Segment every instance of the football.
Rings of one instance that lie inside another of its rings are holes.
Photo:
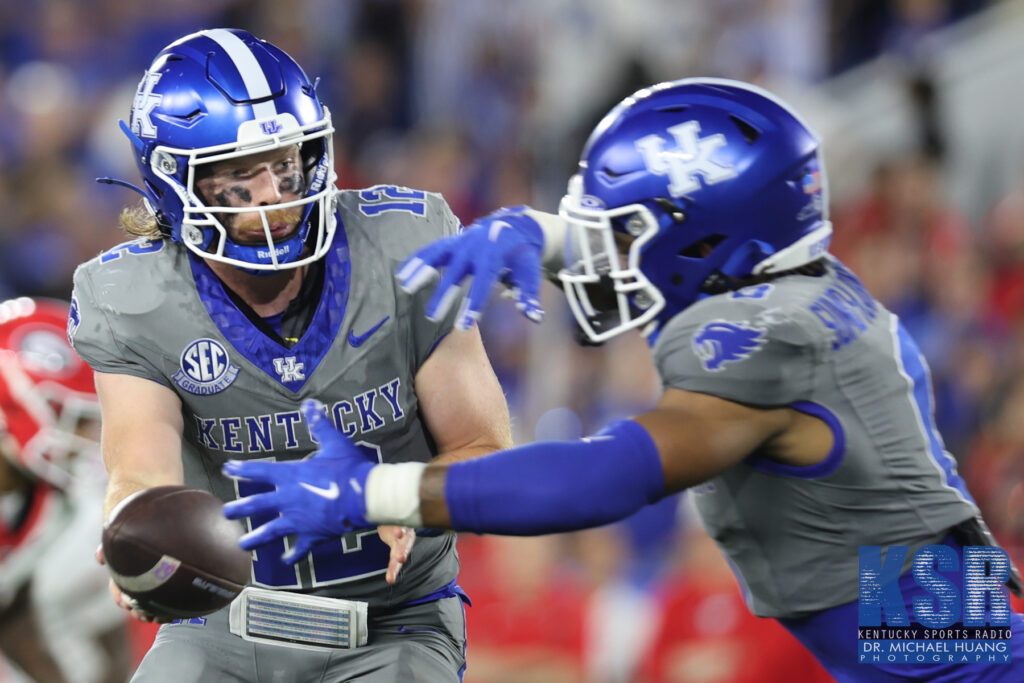
[[[189,618],[208,614],[226,606],[242,589],[250,577],[250,554],[237,545],[243,530],[241,524],[223,517],[221,500],[208,492],[182,486],[159,486],[137,492],[127,497],[115,507],[103,529],[102,545],[107,567],[114,581],[124,594],[137,601],[138,607],[152,616],[163,619]]]

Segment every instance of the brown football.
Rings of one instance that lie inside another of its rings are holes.
[[[108,570],[121,591],[137,601],[139,608],[156,617],[167,619],[196,617],[211,613],[226,605],[242,590],[250,577],[250,554],[237,545],[243,530],[241,524],[223,517],[221,500],[208,492],[182,486],[159,486],[139,491],[125,498],[113,511],[103,529],[102,544]]]

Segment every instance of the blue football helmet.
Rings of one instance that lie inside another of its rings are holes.
[[[138,85],[129,122],[120,126],[132,142],[135,159],[143,180],[141,191],[162,232],[203,258],[224,262],[254,273],[297,267],[323,257],[331,244],[336,222],[332,206],[335,179],[330,112],[317,98],[314,85],[295,61],[280,49],[239,29],[202,30],[171,43],[158,54]],[[290,146],[299,147],[304,181],[298,200],[254,207],[215,206],[196,189],[196,182],[212,164],[248,155],[262,154]],[[266,240],[244,245],[229,238],[225,216],[258,211]],[[298,207],[302,213],[298,231],[274,240],[267,213]]]
[[[827,186],[818,137],[796,112],[768,92],[745,83],[721,79],[697,78],[659,84],[636,92],[611,110],[592,132],[558,211],[570,226],[565,269],[559,274],[576,320],[590,341],[601,342],[628,329],[642,327],[648,334],[700,298],[738,286],[753,277],[790,270],[819,259],[827,250],[833,232],[827,217]]]

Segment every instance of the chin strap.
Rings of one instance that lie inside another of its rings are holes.
[[[124,187],[140,194],[143,198],[144,205],[155,217],[158,229],[162,235],[166,236],[170,235],[171,231],[169,224],[163,214],[155,210],[156,202],[155,197],[144,189],[126,181],[114,178],[106,177],[96,178],[96,182],[108,185],[116,185]]]
[[[135,191],[152,204],[155,200],[151,194],[142,188],[126,181],[109,177],[101,177],[96,178],[96,182],[103,184],[116,185]]]

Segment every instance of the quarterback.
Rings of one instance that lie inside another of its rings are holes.
[[[510,445],[507,407],[476,331],[452,331],[454,315],[430,322],[417,313],[426,301],[399,289],[391,274],[413,248],[455,233],[460,226],[441,196],[398,186],[336,189],[330,114],[301,68],[284,51],[241,30],[213,29],[185,36],[159,52],[139,84],[125,131],[140,172],[143,206],[122,212],[122,226],[137,236],[82,265],[76,270],[69,337],[93,370],[104,417],[101,451],[110,476],[106,512],[134,491],[171,483],[203,488],[228,501],[266,490],[266,486],[228,479],[220,473],[226,459],[302,460],[317,448],[297,407],[302,399],[316,397],[330,421],[373,463],[466,459]],[[464,664],[465,632],[454,539],[449,533],[422,538],[403,569],[414,531],[393,526],[342,533],[315,549],[297,548],[286,539],[253,553],[251,584],[229,610],[162,626],[134,681],[458,681]]]
[[[556,217],[521,208],[502,210],[479,221],[462,234],[423,248],[397,272],[405,287],[417,290],[437,268],[447,268],[427,313],[441,316],[457,282],[475,277],[462,323],[470,326],[488,290],[500,279],[518,287],[520,308],[533,319],[541,317],[536,295],[542,265],[557,270],[575,318],[586,338],[598,343],[632,328],[646,333],[665,392],[654,409],[575,442],[536,443],[452,466],[372,465],[358,459],[345,436],[317,417],[321,454],[293,466],[231,461],[224,470],[245,481],[276,484],[277,491],[227,505],[228,516],[283,514],[243,539],[243,547],[257,547],[296,530],[300,544],[372,523],[399,523],[503,534],[540,534],[595,526],[619,519],[670,493],[690,488],[705,526],[732,564],[754,615],[777,618],[840,680],[1021,680],[1024,669],[1024,622],[1013,614],[1014,661],[1009,664],[864,664],[858,662],[859,549],[863,546],[905,546],[906,559],[886,568],[898,579],[907,610],[930,598],[909,572],[914,552],[929,545],[946,553],[994,543],[935,428],[927,365],[898,319],[871,296],[853,272],[827,253],[831,235],[826,180],[818,138],[795,111],[766,91],[733,80],[689,79],[642,89],[613,109],[592,132]],[[342,497],[313,505],[303,486],[341,481]],[[1021,581],[1007,559],[997,571],[1017,591]]]

